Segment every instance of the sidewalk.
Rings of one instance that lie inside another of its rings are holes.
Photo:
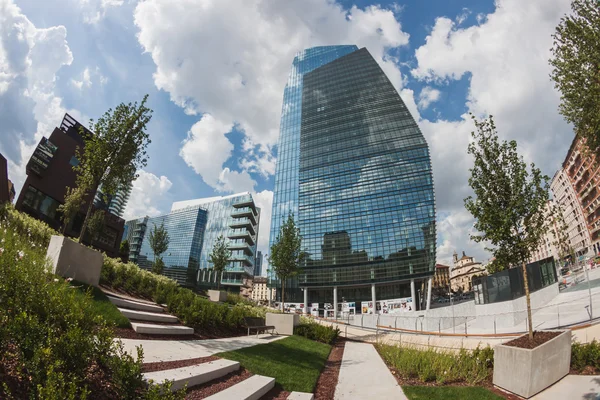
[[[272,336],[269,334],[263,334],[256,337],[256,335],[217,339],[203,340],[150,340],[128,339],[114,339],[122,342],[126,351],[135,357],[137,354],[136,347],[141,345],[143,349],[145,363],[167,361],[183,360],[210,356],[222,352],[230,351],[253,346],[260,344],[266,344],[283,338],[286,336]]]
[[[357,343],[348,341],[346,342],[334,398],[335,400],[356,399],[377,399],[384,400],[388,399],[401,400],[407,399],[399,385],[373,346],[373,345],[365,343]]]
[[[573,400],[600,400],[600,376],[584,375],[567,375],[567,376],[549,388],[531,398],[534,400],[562,400],[566,399]]]

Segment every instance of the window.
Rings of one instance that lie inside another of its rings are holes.
[[[48,196],[31,186],[29,186],[25,195],[23,202],[23,204],[38,212],[51,219],[58,220],[57,210],[60,203],[56,200],[49,196]]]
[[[69,162],[69,163],[71,166],[75,166],[79,165],[79,160],[74,156],[72,156]]]

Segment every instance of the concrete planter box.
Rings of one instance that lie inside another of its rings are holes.
[[[275,326],[275,333],[282,335],[293,335],[294,327],[300,324],[300,316],[297,314],[281,314],[267,313],[266,316],[265,324],[269,326]]]
[[[494,349],[494,361],[493,384],[525,398],[529,398],[557,382],[569,373],[571,354],[571,331],[567,330],[551,340],[533,349],[526,349],[498,344]]]
[[[215,302],[225,302],[227,298],[227,292],[223,291],[213,290],[208,290],[208,294],[210,301]]]
[[[73,279],[90,285],[97,286],[99,285],[101,271],[103,264],[103,254],[78,243],[66,237],[53,235],[51,238],[46,255],[51,261],[53,267],[52,272],[63,277]]]

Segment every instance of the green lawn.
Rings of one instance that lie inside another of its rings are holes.
[[[91,293],[93,302],[93,309],[96,314],[103,316],[108,323],[120,328],[130,328],[130,321],[124,316],[120,312],[115,305],[111,303],[107,297],[99,288],[87,285],[80,282],[72,281],[71,285],[78,288],[77,292],[79,296],[84,297],[87,290],[89,289]]]
[[[484,388],[478,387],[463,387],[445,386],[437,387],[415,386],[403,386],[402,389],[406,395],[411,400],[501,400],[501,397]]]
[[[272,377],[287,391],[313,392],[320,373],[324,366],[331,349],[330,345],[317,342],[298,336],[292,336],[269,343],[246,348],[235,351],[216,354],[220,357],[240,362],[241,366],[253,373]]]

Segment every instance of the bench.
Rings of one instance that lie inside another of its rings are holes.
[[[251,317],[245,317],[244,320],[246,328],[247,326],[248,331],[248,335],[250,335],[250,331],[251,329],[255,329],[257,333],[257,338],[260,331],[271,330],[271,334],[273,334],[273,330],[275,329],[275,326],[271,326],[265,325],[265,321],[263,318]]]

